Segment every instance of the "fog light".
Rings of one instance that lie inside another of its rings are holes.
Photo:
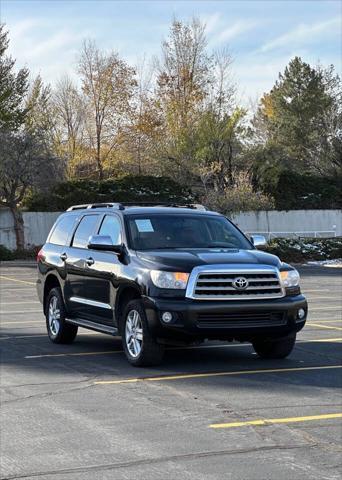
[[[162,314],[162,318],[163,322],[168,323],[172,322],[173,316],[171,312],[165,312]]]
[[[301,320],[302,319],[305,317],[305,310],[302,308],[300,308],[297,313],[297,318]]]

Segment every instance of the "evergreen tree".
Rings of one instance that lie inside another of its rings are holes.
[[[6,54],[9,45],[8,33],[5,29],[4,25],[0,24],[0,129],[14,130],[19,128],[24,122],[27,111],[25,105],[24,99],[28,89],[28,79],[29,71],[25,68],[20,69],[17,73],[14,72],[15,60]]]

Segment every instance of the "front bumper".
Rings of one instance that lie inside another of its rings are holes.
[[[306,321],[308,308],[306,298],[302,294],[294,296],[288,296],[278,299],[250,301],[199,301],[188,299],[176,300],[145,297],[144,302],[150,330],[155,336],[170,338],[177,337],[186,338],[237,339],[242,341],[261,336],[284,336],[302,329]],[[165,324],[162,319],[162,313],[167,311],[173,314],[173,322]],[[306,313],[302,319],[298,318],[298,309],[303,309]]]

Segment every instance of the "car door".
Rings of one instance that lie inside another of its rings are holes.
[[[103,310],[111,310],[109,302],[109,291],[108,282],[97,273],[93,267],[96,262],[97,252],[88,249],[88,242],[90,237],[96,233],[102,216],[100,214],[90,213],[82,216],[76,229],[67,253],[67,259],[65,260],[67,275],[65,290],[66,291],[67,307],[72,316],[95,321],[101,321],[101,316],[106,316]]]
[[[96,279],[100,279],[97,284],[100,288],[94,289],[92,299],[100,303],[105,303],[111,306],[111,309],[107,308],[102,308],[96,312],[100,315],[103,322],[113,326],[114,314],[114,309],[116,292],[120,282],[120,274],[122,266],[117,254],[112,251],[91,251],[92,258],[94,259],[94,263],[88,267],[89,272],[93,277],[94,284]],[[118,245],[122,243],[123,231],[121,220],[115,213],[104,215],[100,223],[97,235],[110,236],[113,245]]]

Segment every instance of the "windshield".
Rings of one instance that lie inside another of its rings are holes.
[[[245,237],[228,220],[223,217],[196,215],[153,214],[144,216],[139,215],[127,217],[132,248],[138,250],[173,249],[222,248],[245,249],[252,249],[251,245]]]

